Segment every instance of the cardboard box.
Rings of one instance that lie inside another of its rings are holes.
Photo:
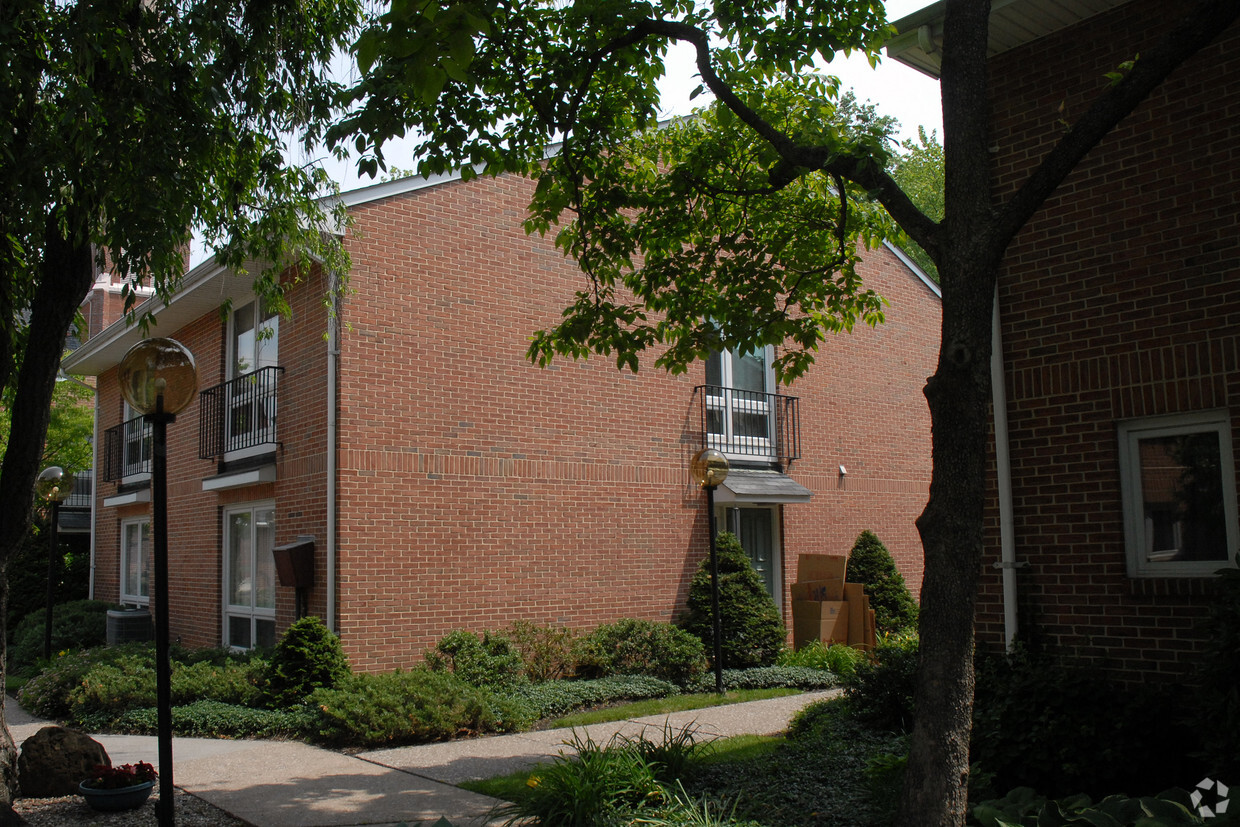
[[[820,640],[826,643],[846,643],[848,638],[848,613],[847,604],[842,601],[794,601],[792,605],[794,648],[799,648],[809,641]]]
[[[869,607],[869,598],[864,592],[864,585],[859,583],[847,583],[843,585],[844,599],[848,607],[849,621],[849,631],[848,644],[853,646],[866,643],[867,624],[866,617]]]
[[[798,571],[797,582],[802,582],[826,580],[837,580],[843,582],[846,574],[847,556],[806,554],[798,556]]]
[[[839,601],[845,599],[845,585],[842,580],[835,579],[815,580],[798,582],[791,585],[790,590],[792,600],[817,602],[828,601]]]

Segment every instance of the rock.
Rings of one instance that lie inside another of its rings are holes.
[[[18,779],[21,796],[29,798],[47,798],[78,794],[78,784],[90,777],[96,765],[112,765],[103,745],[83,733],[57,726],[46,726],[24,741],[18,760]]]

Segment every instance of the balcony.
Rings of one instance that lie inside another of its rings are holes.
[[[763,462],[785,466],[800,457],[799,398],[704,384],[694,389],[701,401],[701,423],[705,447],[717,449],[733,460]]]
[[[137,416],[105,431],[104,454],[104,481],[119,481],[141,474],[149,474],[151,470],[152,437],[150,423],[144,421],[142,416]]]
[[[254,455],[265,453],[266,446],[278,446],[277,420],[278,382],[284,367],[266,367],[201,392],[199,397],[201,414],[199,434],[199,455],[201,459],[223,458],[236,452]]]

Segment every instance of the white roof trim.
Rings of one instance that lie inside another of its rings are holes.
[[[884,240],[883,244],[916,276],[939,298],[942,299],[942,291],[940,286],[923,270],[898,246],[888,240]]]

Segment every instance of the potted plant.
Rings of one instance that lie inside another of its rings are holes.
[[[90,806],[98,810],[111,811],[132,809],[142,805],[150,795],[157,777],[156,769],[147,761],[118,766],[96,765],[90,778],[80,783],[79,790]]]

